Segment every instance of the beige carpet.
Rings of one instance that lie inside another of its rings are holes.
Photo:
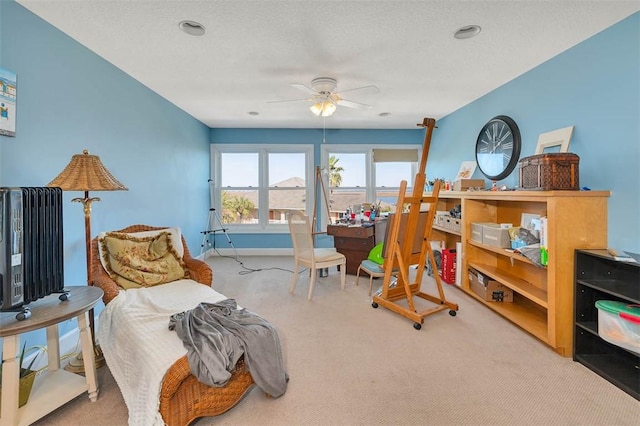
[[[445,288],[447,297],[461,306],[458,315],[453,318],[444,311],[426,318],[422,330],[415,330],[410,321],[384,308],[372,309],[368,294],[368,280],[361,278],[359,287],[354,286],[355,277],[347,275],[347,290],[340,291],[338,272],[332,270],[328,278],[319,278],[313,301],[307,301],[308,279],[305,273],[301,274],[295,296],[288,293],[291,272],[271,268],[292,269],[292,257],[243,257],[241,266],[232,259],[215,256],[208,260],[214,269],[214,288],[269,320],[279,331],[290,381],[286,395],[278,399],[269,399],[256,387],[232,410],[218,417],[200,419],[196,425],[451,425],[633,425],[640,419],[640,403],[583,366],[559,355],[509,322],[451,286]],[[86,396],[81,396],[37,423],[41,425],[124,425],[127,421],[126,407],[106,367],[99,370],[101,391],[97,403],[90,403]],[[423,290],[433,292],[432,285],[424,284]]]

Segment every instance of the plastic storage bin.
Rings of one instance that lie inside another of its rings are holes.
[[[526,244],[524,241],[520,240],[510,240],[512,250],[513,249],[518,249],[526,246]]]
[[[601,338],[613,344],[624,348],[640,355],[640,306],[617,301],[598,300],[594,303],[598,310],[598,333]]]

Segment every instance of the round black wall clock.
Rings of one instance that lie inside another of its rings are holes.
[[[479,134],[476,143],[475,149],[476,161],[481,172],[489,179],[495,181],[504,179],[513,171],[519,159],[521,147],[521,136],[517,125],[514,120],[507,116],[500,115],[493,118],[484,125]]]

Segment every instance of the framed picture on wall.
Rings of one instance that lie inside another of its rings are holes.
[[[454,181],[465,179],[470,179],[473,175],[475,171],[477,165],[476,161],[463,161],[458,172]]]
[[[17,91],[16,74],[6,69],[0,68],[0,135],[15,137],[16,117],[16,107]]]
[[[556,152],[564,153],[568,152],[569,146],[574,128],[574,126],[570,126],[564,128],[540,134],[538,140],[535,152],[535,155],[542,154],[549,149],[555,147],[557,148]]]

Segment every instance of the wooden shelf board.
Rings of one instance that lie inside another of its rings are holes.
[[[68,372],[62,369],[54,371],[49,371],[37,376],[35,381],[27,404],[18,410],[18,419],[20,425],[29,425],[79,395],[88,390],[88,386],[84,377],[80,375]]]
[[[614,279],[589,279],[591,280],[578,279],[575,283],[589,287],[603,293],[608,293],[616,297],[627,299],[633,303],[640,303],[640,298],[631,294],[633,293],[637,293],[636,289],[630,288],[628,284],[623,281]]]
[[[601,197],[607,197],[611,196],[611,191],[607,190],[576,191],[570,190],[536,191],[535,190],[529,191],[524,190],[514,191],[494,191],[487,190],[483,191],[440,191],[439,196],[440,199],[462,199],[467,198],[482,201],[492,201],[496,200],[507,201],[539,201],[546,202],[550,199],[557,198],[578,198]]]
[[[495,247],[483,244],[479,242],[472,240],[468,240],[469,244],[483,249],[489,251],[493,252],[517,261],[532,265],[535,264],[527,258],[521,255],[507,249]],[[538,264],[534,266],[539,266]]]
[[[544,310],[532,308],[532,307],[517,303],[489,302],[484,300],[471,291],[463,288],[458,287],[463,291],[486,306],[509,320],[545,343],[549,344],[547,318]]]
[[[469,266],[490,277],[535,303],[540,306],[546,309],[548,308],[547,297],[546,291],[539,289],[530,283],[515,276],[503,272],[499,269],[495,267],[479,263],[469,262]]]
[[[576,326],[580,327],[583,329],[596,336],[600,336],[598,334],[598,325],[596,321],[576,321]]]
[[[461,236],[461,232],[457,231],[456,231],[442,227],[436,225],[432,225],[432,228],[435,230],[459,236]]]

